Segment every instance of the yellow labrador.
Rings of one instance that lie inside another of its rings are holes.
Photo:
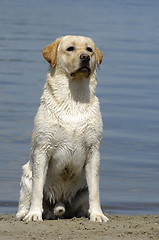
[[[30,161],[23,166],[23,173],[21,181],[21,187],[19,205],[17,214],[17,218],[26,221],[40,221],[43,219],[52,219],[78,216],[89,216],[91,221],[98,222],[107,222],[108,218],[103,214],[100,206],[99,193],[99,172],[100,158],[99,149],[102,136],[102,122],[98,98],[96,97],[95,92],[97,82],[96,77],[96,63],[99,70],[103,55],[90,38],[79,36],[65,36],[58,39],[43,50],[43,56],[50,64],[44,89],[39,109],[35,118],[31,146],[31,154]]]

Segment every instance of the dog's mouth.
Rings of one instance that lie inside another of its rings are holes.
[[[87,66],[83,66],[79,68],[78,71],[79,72],[83,72],[86,73],[84,72],[89,73],[91,72],[91,69]]]
[[[82,74],[86,75],[87,78],[90,74],[91,72],[91,71],[90,67],[86,66],[81,66],[80,68],[75,71],[76,72],[71,73],[72,78],[73,77],[77,74]]]

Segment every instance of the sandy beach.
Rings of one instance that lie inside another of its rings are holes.
[[[85,239],[96,240],[114,240],[118,239],[131,240],[146,240],[150,239],[157,240],[159,239],[159,215],[132,216],[116,215],[108,216],[110,221],[106,223],[94,223],[85,218],[78,218],[59,220],[52,220],[40,222],[31,222],[27,224],[16,219],[14,215],[0,215],[0,240],[50,240],[56,239],[59,240],[74,240],[76,239],[81,240]]]

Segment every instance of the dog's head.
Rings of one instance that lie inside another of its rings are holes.
[[[67,35],[69,36],[65,36],[58,39],[54,42],[43,49],[42,53],[44,58],[50,63],[51,67],[57,66],[58,69],[68,75],[69,75],[74,78],[77,77],[83,77],[87,78],[88,77],[94,72],[96,65],[97,64],[98,69],[100,69],[100,65],[102,61],[103,56],[101,52],[95,45],[93,41],[89,38],[81,36],[75,36]]]

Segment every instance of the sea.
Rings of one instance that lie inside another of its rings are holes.
[[[103,138],[100,150],[101,157],[100,172],[100,197],[103,210],[110,214],[124,214],[128,215],[147,214],[159,214],[159,0],[153,0],[82,0],[78,1],[70,0],[0,0],[0,214],[16,214],[20,188],[20,180],[22,172],[22,166],[29,160],[30,144],[34,118],[40,103],[40,99],[46,79],[48,64],[43,58],[41,53],[42,49],[59,37],[66,35],[83,35],[92,38],[104,56],[101,69],[97,74],[98,83],[96,91],[100,104],[103,121]]]

